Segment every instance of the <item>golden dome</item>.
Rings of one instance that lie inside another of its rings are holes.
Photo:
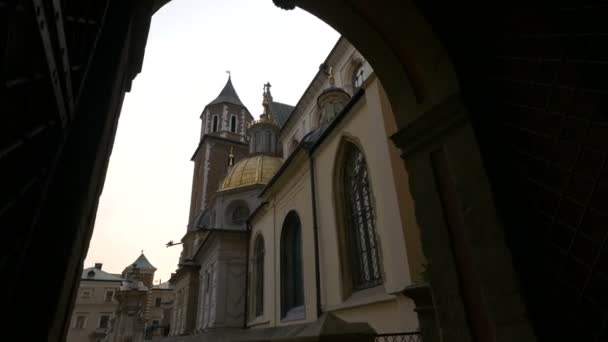
[[[279,157],[264,155],[258,155],[251,157],[245,158],[236,163],[229,171],[219,189],[220,191],[248,186],[256,184],[266,184],[280,167],[282,162]]]

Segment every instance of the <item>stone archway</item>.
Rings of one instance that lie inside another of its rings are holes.
[[[402,150],[411,183],[425,253],[431,261],[428,276],[436,313],[429,315],[444,340],[533,339],[518,283],[520,277],[537,334],[545,340],[552,336],[602,339],[607,330],[607,305],[601,291],[606,283],[606,233],[602,227],[607,218],[605,170],[608,151],[606,128],[606,63],[605,40],[607,6],[601,3],[577,4],[505,1],[481,8],[472,3],[433,1],[401,1],[275,0],[283,8],[299,6],[327,22],[347,37],[370,61],[386,89],[401,131],[392,138]],[[3,36],[0,49],[6,56],[1,75],[11,100],[26,95],[38,105],[27,106],[1,97],[16,131],[34,123],[40,130],[28,131],[2,145],[0,158],[7,161],[10,181],[16,190],[1,203],[0,223],[16,228],[7,233],[12,248],[2,264],[7,279],[7,307],[18,321],[42,301],[51,308],[42,320],[49,340],[61,340],[89,239],[123,97],[140,68],[151,15],[167,1],[153,1],[110,1],[83,14],[70,2],[43,6],[37,1],[20,6],[14,1],[1,8]],[[83,22],[96,26],[88,38],[77,22],[68,24],[63,14],[88,16]],[[83,46],[70,45],[64,30],[87,41]],[[43,297],[39,295],[39,278],[49,280]],[[42,259],[55,267],[36,272]],[[501,228],[493,203],[495,198],[505,229]],[[14,62],[35,57],[31,67]],[[77,51],[85,58],[64,54],[66,43],[70,53]],[[14,45],[13,36],[31,44]],[[21,69],[32,78],[10,73]],[[514,257],[516,274],[505,241]],[[558,317],[565,306],[568,315]]]

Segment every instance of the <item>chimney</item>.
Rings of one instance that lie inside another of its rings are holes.
[[[99,270],[102,270],[102,263],[95,263],[95,266],[94,267]]]

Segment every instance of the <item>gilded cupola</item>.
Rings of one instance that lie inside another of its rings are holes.
[[[226,177],[220,186],[219,191],[234,189],[259,184],[263,185],[267,183],[280,167],[282,162],[279,157],[261,154],[259,154],[241,160],[231,167]]]
[[[270,83],[264,84],[263,101],[264,112],[260,115],[260,119],[252,122],[247,131],[249,138],[250,152],[249,156],[235,163],[232,151],[229,156],[229,163],[230,167],[224,181],[220,184],[219,191],[235,189],[259,184],[263,185],[267,183],[281,166],[282,161],[277,150],[277,138],[279,130],[279,126],[274,117],[272,111],[272,96],[270,92]]]

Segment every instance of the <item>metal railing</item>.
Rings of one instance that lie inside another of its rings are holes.
[[[416,332],[391,333],[387,334],[379,334],[375,336],[374,342],[422,342],[422,338],[420,332],[416,331]]]

